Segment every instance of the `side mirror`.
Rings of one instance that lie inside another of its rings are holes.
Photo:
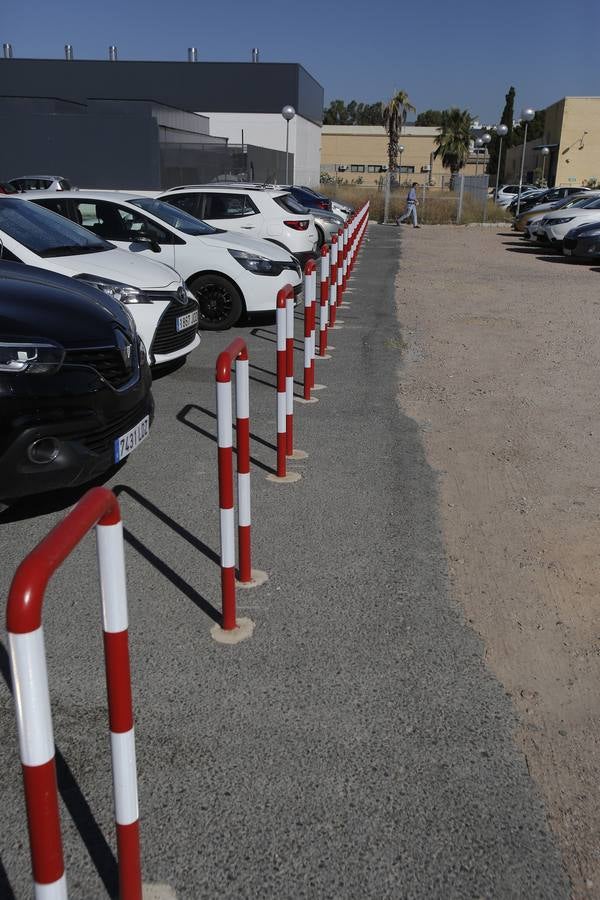
[[[138,243],[147,244],[150,250],[155,253],[161,253],[161,247],[158,241],[147,234],[143,232],[140,232],[129,235],[132,243]]]

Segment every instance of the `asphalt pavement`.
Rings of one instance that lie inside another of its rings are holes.
[[[397,393],[402,348],[394,301],[395,277],[402,274],[401,229],[371,225],[339,317],[344,324],[330,334],[331,360],[317,360],[318,404],[296,407],[296,444],[309,458],[288,465],[303,476],[296,484],[273,484],[264,477],[275,468],[275,328],[269,317],[222,334],[207,334],[185,367],[155,382],[156,418],[150,437],[109,481],[120,496],[126,530],[131,646],[145,883],[170,885],[180,900],[227,898],[567,898],[568,887],[539,796],[512,738],[516,723],[509,699],[484,666],[481,644],[451,600],[439,522],[436,475],[426,462],[418,429],[398,408]],[[60,570],[48,589],[44,619],[54,721],[68,880],[72,898],[115,896],[116,876],[100,610],[93,539],[89,537]],[[209,634],[220,610],[214,365],[218,352],[236,334],[248,338],[251,368],[253,565],[270,575],[263,587],[238,592],[238,612],[256,622],[253,637],[231,648],[214,642]],[[0,681],[1,742],[0,897],[30,897],[31,881],[12,699],[5,681]],[[0,517],[3,596],[17,563],[63,514],[56,508],[34,517],[32,503]],[[296,366],[300,381],[302,321],[298,310]]]

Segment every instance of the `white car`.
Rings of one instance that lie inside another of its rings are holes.
[[[165,262],[177,270],[199,303],[200,326],[209,330],[223,329],[234,325],[244,313],[273,312],[276,308],[277,293],[285,284],[291,283],[297,296],[302,288],[302,274],[299,264],[289,252],[271,243],[229,231],[218,230],[170,204],[145,196],[128,195],[117,192],[79,190],[50,197],[46,194],[28,194],[27,199],[70,218],[119,247],[137,254]]]
[[[290,195],[282,190],[227,184],[215,184],[171,189],[161,194],[159,198],[218,228],[222,228],[251,237],[267,240],[290,252],[303,266],[309,258],[315,257],[318,243],[318,236],[313,217],[308,213],[300,214],[291,212],[286,206],[286,198]]]
[[[3,194],[0,198],[0,260],[18,262],[79,279],[100,289],[126,306],[145,345],[151,365],[161,365],[184,357],[198,346],[198,304],[173,268],[124,251],[76,224],[23,198]]]
[[[27,175],[10,179],[8,183],[19,192],[24,192],[32,190],[57,191],[71,190],[72,187],[68,180],[62,176],[56,175]]]
[[[561,247],[563,239],[567,232],[580,225],[590,222],[600,221],[600,199],[597,195],[591,198],[584,198],[574,203],[570,208],[554,210],[545,214],[539,226],[544,236],[541,240],[556,247]]]
[[[499,206],[508,207],[518,196],[519,188],[519,184],[508,184],[499,188],[495,201]],[[521,197],[523,197],[527,194],[531,195],[531,192],[540,190],[530,185],[522,185],[521,190]]]

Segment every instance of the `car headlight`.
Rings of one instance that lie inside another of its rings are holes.
[[[572,221],[574,217],[563,217],[565,218],[560,218],[548,220],[548,225],[552,226],[565,224]]]
[[[60,369],[65,355],[64,349],[59,345],[54,343],[14,339],[14,340],[0,342],[0,372],[16,374],[54,374]]]
[[[243,251],[228,249],[229,254],[241,265],[247,270],[256,274],[275,276],[281,274],[282,270],[282,266],[279,262],[273,261],[261,256]]]
[[[136,304],[151,303],[153,299],[148,297],[139,289],[133,286],[110,279],[106,279],[90,274],[84,273],[76,276],[76,278],[92,285],[123,304]]]

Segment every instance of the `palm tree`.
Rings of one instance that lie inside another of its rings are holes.
[[[471,136],[471,131],[474,120],[468,111],[454,107],[443,111],[440,133],[436,136],[435,141],[437,148],[434,153],[436,158],[441,156],[443,167],[449,168],[453,177],[464,167],[468,159]]]
[[[392,97],[387,104],[382,104],[381,109],[384,125],[389,138],[388,143],[388,168],[390,173],[395,173],[397,169],[397,163],[398,149],[401,130],[405,123],[408,111],[416,111],[414,106],[412,105],[406,92],[399,90]]]

